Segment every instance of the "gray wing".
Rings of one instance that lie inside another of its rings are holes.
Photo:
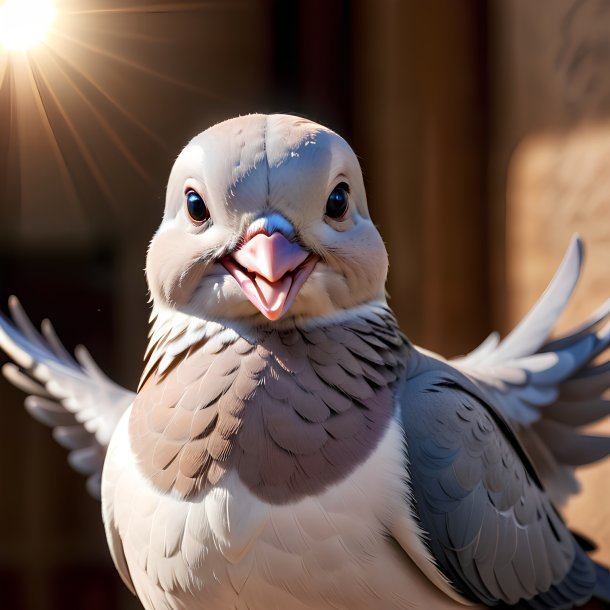
[[[501,343],[494,333],[480,347],[466,357],[453,360],[449,363],[468,375],[486,392],[493,404],[515,428],[517,435],[526,448],[555,503],[561,504],[569,495],[580,491],[574,475],[574,467],[593,462],[610,453],[610,438],[583,435],[578,428],[610,415],[610,401],[602,395],[610,384],[610,362],[600,363],[595,360],[610,344],[610,301],[606,302],[586,321],[572,331],[551,341],[549,335],[567,304],[579,278],[582,266],[583,248],[581,241],[575,236],[558,270],[545,292],[520,324]]]
[[[9,381],[28,394],[25,403],[26,409],[37,420],[52,428],[55,440],[69,450],[69,463],[74,469],[88,477],[87,490],[95,497],[99,497],[100,477],[106,450],[112,434],[121,416],[133,400],[135,394],[112,382],[97,366],[85,348],[81,347],[76,350],[76,360],[70,356],[57,337],[49,321],[44,321],[42,325],[42,335],[36,331],[16,298],[11,296],[9,303],[13,323],[0,313],[0,347],[16,362],[4,365],[2,372]]]
[[[522,608],[571,608],[590,599],[596,584],[596,568],[578,545],[544,492],[534,470],[508,425],[476,395],[469,381],[440,364],[440,371],[423,373],[406,381],[400,394],[400,413],[405,434],[414,510],[422,528],[428,535],[427,544],[439,567],[461,593],[472,600],[489,605],[518,604]]]

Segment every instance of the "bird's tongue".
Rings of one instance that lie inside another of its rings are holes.
[[[282,279],[272,283],[261,276],[256,275],[252,278],[238,270],[240,274],[233,273],[241,288],[244,293],[248,298],[264,315],[270,319],[276,319],[281,315],[287,300],[293,280],[292,275],[285,275]]]
[[[266,279],[256,275],[254,283],[258,290],[261,298],[261,302],[267,306],[270,311],[275,311],[279,307],[283,307],[288,295],[292,282],[292,276],[286,276],[281,280],[270,284]]]

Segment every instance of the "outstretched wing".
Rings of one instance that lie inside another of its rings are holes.
[[[542,488],[532,467],[506,423],[455,374],[441,366],[438,370],[421,374],[405,382],[399,398],[400,413],[405,436],[414,512],[427,536],[427,544],[440,569],[462,594],[474,601],[488,605],[517,604],[517,608],[571,608],[587,601],[593,594],[597,581],[596,568],[573,538]]]
[[[593,462],[610,453],[610,438],[582,435],[578,427],[597,421],[610,413],[610,401],[602,396],[610,384],[610,362],[594,363],[595,359],[610,345],[610,299],[579,327],[553,341],[549,341],[549,335],[567,304],[579,278],[583,259],[583,247],[580,239],[575,237],[553,279],[537,303],[517,327],[500,343],[497,334],[491,335],[481,346],[467,356],[453,360],[449,363],[474,379],[490,398],[490,402],[514,425],[519,438],[526,448],[554,501],[559,504],[579,489],[574,474],[574,467]]]
[[[69,450],[69,463],[77,471],[88,476],[87,487],[92,496],[99,498],[100,478],[105,453],[112,434],[121,416],[133,400],[135,394],[112,382],[97,366],[86,349],[80,345],[75,351],[76,360],[68,353],[57,337],[49,321],[42,322],[42,334],[38,333],[14,296],[8,302],[13,323],[0,313],[0,347],[16,362],[4,365],[2,372],[9,381],[28,394],[25,403],[26,408],[34,418],[52,428],[55,440]]]

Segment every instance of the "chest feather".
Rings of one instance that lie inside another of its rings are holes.
[[[231,332],[223,342],[215,341],[213,335],[185,349],[166,368],[152,367],[136,398],[129,423],[130,442],[141,472],[161,491],[171,491],[182,497],[192,497],[208,487],[218,485],[228,472],[237,472],[242,483],[258,497],[272,503],[284,503],[317,493],[346,476],[372,453],[389,423],[393,409],[393,385],[402,370],[407,345],[388,311],[384,318],[376,314],[369,319],[357,318],[350,322],[305,330],[294,327],[287,330],[262,329],[247,338]]]

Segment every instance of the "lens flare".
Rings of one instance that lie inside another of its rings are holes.
[[[169,50],[190,24],[192,15],[209,11],[215,0],[183,1],[145,0],[0,0],[0,230],[5,211],[18,200],[21,215],[28,218],[41,200],[49,200],[49,192],[59,193],[44,211],[53,222],[68,212],[77,231],[96,230],[106,221],[109,227],[124,216],[123,192],[114,188],[124,180],[138,193],[156,183],[156,179],[141,154],[153,145],[165,154],[169,152],[167,138],[150,125],[158,111],[165,107],[165,98],[159,95],[160,83],[177,94],[188,91],[188,99],[206,100],[212,97],[222,99],[223,104],[232,101],[193,83],[188,69],[182,73],[159,66],[157,53],[161,47]],[[221,4],[228,7],[243,0],[223,0]],[[43,226],[45,220],[37,221],[30,226]],[[141,112],[145,105],[151,112]]]
[[[6,0],[0,6],[0,44],[10,51],[25,51],[43,41],[51,28],[56,14],[53,0]]]

